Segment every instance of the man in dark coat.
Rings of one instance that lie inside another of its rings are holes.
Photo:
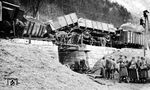
[[[136,61],[135,58],[136,57],[132,57],[131,61],[129,62],[129,66],[128,73],[131,81],[134,82],[137,80],[139,80],[138,66]]]
[[[148,73],[147,62],[144,57],[141,57],[141,61],[140,65],[139,76],[141,81],[145,82],[148,77]]]
[[[106,59],[106,66],[104,67],[106,67],[105,71],[106,75],[106,78],[109,79],[111,78],[111,71],[113,64],[111,60],[113,59],[110,57]],[[113,68],[114,68],[114,67],[113,66]]]
[[[120,64],[119,67],[120,65],[119,74],[119,82],[120,82],[125,78],[126,80],[128,76],[127,65],[127,57],[125,55],[123,60],[123,57],[119,58],[121,60],[118,60],[118,63]]]

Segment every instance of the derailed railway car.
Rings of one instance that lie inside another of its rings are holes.
[[[57,37],[62,36],[64,37],[60,38],[64,40],[57,40],[60,41],[65,41],[65,43],[74,44],[84,44],[100,46],[112,46],[112,42],[111,37],[115,35],[115,32],[116,28],[111,24],[104,23],[87,19],[82,18],[78,18],[76,14],[77,13],[72,13],[67,15],[61,16],[59,17],[54,20],[49,20],[47,23],[47,27],[49,24],[50,30],[49,28],[48,32],[56,31]],[[59,32],[63,31],[62,34],[64,35],[60,35],[61,33]]]
[[[142,32],[137,32],[125,30],[121,29],[121,30],[116,31],[116,40],[113,42],[115,42],[115,46],[113,47],[124,48],[122,47],[135,48],[142,48],[144,44],[144,36]]]
[[[46,24],[50,26],[51,30],[55,31],[56,30],[61,31],[65,31],[70,30],[77,26],[78,17],[77,17],[76,13],[70,13],[70,14],[58,17],[56,19],[47,21]]]
[[[112,46],[112,42],[111,39],[114,34],[115,36],[115,32],[116,28],[111,24],[104,23],[100,22],[87,19],[81,18],[79,18],[78,23],[78,27],[82,30],[89,33],[89,39],[85,37],[85,39],[83,36],[83,43],[85,44],[89,44],[99,46]],[[92,42],[90,44],[90,42],[92,38]]]
[[[0,29],[1,27],[0,32],[0,37],[8,37],[15,36],[16,31],[15,29],[16,21],[17,19],[22,20],[23,20],[23,16],[24,12],[21,10],[19,5],[16,5],[8,2],[2,1],[0,1]]]
[[[73,32],[77,30],[78,29],[77,24],[78,18],[76,14],[77,13],[70,13],[70,14],[62,16],[60,16],[54,19],[55,20],[50,20],[45,23],[47,28],[48,36],[56,37],[53,39],[57,39],[55,40],[59,43],[65,44],[67,43],[72,44],[70,43],[74,44],[77,44],[76,41],[74,43],[72,39],[73,37],[74,36],[75,36]]]
[[[43,22],[40,21],[32,18],[28,18],[26,24],[26,28],[24,29],[23,36],[25,37],[29,37],[30,36],[35,37],[42,38],[43,36],[46,32],[46,27]]]
[[[24,31],[23,36],[28,37],[31,35],[33,37],[53,37],[56,42],[63,44],[84,44],[98,46],[114,47],[119,48],[129,47],[130,48],[142,48],[144,44],[144,40],[143,33],[141,32],[137,32],[129,31],[121,29],[117,30],[112,24],[104,23],[87,19],[81,18],[78,19],[76,13],[72,13],[67,15],[61,16],[59,17],[54,20],[49,20],[49,21],[44,23],[38,20],[32,19],[28,19],[27,21],[26,28]]]

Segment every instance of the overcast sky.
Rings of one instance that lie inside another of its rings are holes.
[[[150,12],[150,0],[109,0],[111,1],[115,1],[127,8],[128,10],[129,11],[135,14],[139,14],[142,15],[142,11],[145,10],[149,10]]]

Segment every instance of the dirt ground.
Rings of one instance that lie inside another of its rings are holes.
[[[108,87],[107,88],[106,90],[150,90],[150,83],[149,85],[150,82],[144,84],[140,83],[129,83],[121,82],[123,83],[118,83],[118,80],[114,79],[116,80],[108,80],[104,79],[100,78],[102,79],[99,78],[94,80],[96,81],[96,82],[101,84]]]
[[[113,80],[97,79],[96,82],[92,80],[86,75],[76,73],[72,71],[65,66],[61,65],[57,59],[55,58],[58,58],[55,51],[54,52],[52,47],[51,47],[39,45],[16,44],[10,40],[0,40],[0,90],[150,90],[150,84],[141,84],[127,83],[129,84],[123,83],[118,83],[118,81],[117,80]],[[18,78],[19,82],[19,84],[14,86],[10,86],[6,85],[6,80],[3,78]]]

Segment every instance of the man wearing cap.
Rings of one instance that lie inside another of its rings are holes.
[[[144,57],[141,57],[140,70],[139,77],[140,75],[140,79],[142,82],[146,82],[145,81],[148,77],[148,73],[147,62]]]
[[[130,60],[129,65],[128,74],[131,80],[131,81],[136,82],[134,81],[139,80],[139,76],[138,72],[137,63],[134,56],[133,58],[132,56],[131,62]]]
[[[127,67],[127,57],[125,55],[124,58],[123,57],[121,61],[120,59],[119,65],[120,63],[119,67],[120,65],[119,76],[119,82],[121,82],[124,78],[127,79],[128,73],[126,65]]]

